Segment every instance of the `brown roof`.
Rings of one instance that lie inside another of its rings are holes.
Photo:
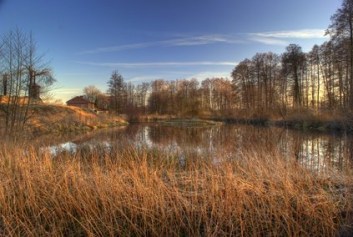
[[[77,96],[71,99],[66,102],[67,105],[74,104],[94,104],[92,103],[83,96]]]

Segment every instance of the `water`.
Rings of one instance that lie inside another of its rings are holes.
[[[239,125],[192,126],[153,124],[135,124],[124,127],[115,129],[103,130],[78,136],[66,137],[64,141],[57,141],[54,145],[46,146],[54,156],[59,152],[64,150],[73,153],[80,147],[84,146],[93,149],[96,145],[108,149],[113,145],[124,141],[125,145],[140,147],[155,148],[162,149],[168,152],[178,152],[182,160],[183,154],[192,152],[212,158],[216,163],[219,157],[227,157],[232,158],[237,157],[244,152],[254,152],[259,151],[271,154],[275,152],[280,154],[285,159],[294,159],[300,164],[311,170],[318,172],[323,172],[333,169],[339,171],[353,168],[353,137],[342,134],[328,134],[303,132],[274,127],[263,127]]]

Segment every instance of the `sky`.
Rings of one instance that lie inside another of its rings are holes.
[[[18,28],[27,33],[31,32],[37,44],[38,51],[53,69],[56,80],[52,93],[55,98],[65,101],[76,95],[80,95],[85,86],[94,85],[104,92],[107,90],[107,83],[113,71],[117,70],[124,78],[126,82],[140,83],[160,79],[170,80],[195,78],[201,81],[207,78],[218,77],[229,77],[236,64],[246,58],[251,58],[258,52],[267,52],[282,53],[290,43],[299,44],[305,52],[309,52],[314,44],[320,44],[329,39],[323,35],[330,23],[330,18],[341,5],[341,0],[165,0],[21,0],[0,0],[0,37],[10,31]]]

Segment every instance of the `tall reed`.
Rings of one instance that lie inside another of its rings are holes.
[[[167,153],[154,149],[128,147],[124,149],[117,147],[109,149],[83,149],[75,154],[64,153],[56,157],[33,148],[23,149],[3,146],[0,153],[0,235],[13,236],[332,236],[336,235],[347,221],[352,210],[352,180],[348,177],[321,176],[306,170],[293,161],[286,160],[282,157],[252,152],[250,151],[237,157],[215,159],[210,157],[199,157],[195,154],[187,154],[180,163],[180,154]]]

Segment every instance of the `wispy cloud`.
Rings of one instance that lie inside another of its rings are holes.
[[[198,80],[198,81],[202,81],[208,78],[228,78],[230,77],[230,73],[229,71],[217,72],[209,72],[205,71],[207,72],[202,72],[194,74],[188,77],[187,79],[192,79],[194,78]],[[233,66],[235,66],[234,64]]]
[[[113,62],[95,62],[79,61],[75,61],[75,63],[86,65],[94,66],[109,67],[126,67],[130,68],[143,67],[173,67],[184,66],[182,67],[189,66],[232,66],[236,65],[236,62],[226,61],[199,61],[177,62],[139,62],[135,63]]]
[[[280,38],[288,38],[295,39],[293,38],[300,39],[307,39],[322,38],[326,38],[324,29],[301,29],[303,30],[285,31],[278,31],[266,32],[254,33],[251,35],[263,37]]]
[[[82,88],[60,88],[52,90],[53,93],[63,95],[69,95],[76,94],[80,92],[82,92]]]
[[[79,77],[96,76],[101,76],[102,74],[103,73],[95,72],[96,73],[88,72],[66,72],[68,73],[64,72],[66,73],[60,73],[59,77]]]
[[[222,35],[203,35],[201,36],[182,38],[170,40],[166,43],[170,46],[187,46],[202,45],[218,43],[226,43],[231,44],[238,43],[242,43],[243,41],[230,36]]]
[[[61,88],[58,88],[51,91],[51,93],[53,96],[53,100],[57,99],[61,99],[64,102],[74,97],[74,96],[82,94],[82,88],[76,88],[65,87]]]
[[[149,82],[153,81],[157,79],[161,79],[162,78],[166,80],[176,80],[177,78],[182,79],[182,78],[189,79],[196,79],[200,82],[208,78],[230,78],[230,72],[228,71],[207,71],[203,72],[190,72],[186,74],[187,73],[181,72],[175,72],[172,76],[160,75],[142,76],[138,76],[132,77],[127,79],[128,82],[137,83],[145,82]]]
[[[149,76],[138,76],[132,77],[127,79],[126,81],[134,83],[150,82],[152,81],[160,78],[164,78],[163,76],[159,75],[153,75]]]
[[[288,42],[284,40],[271,37],[255,36],[248,38],[252,41],[253,41],[268,45],[286,45],[290,42]]]
[[[278,31],[264,32],[252,33],[248,34],[250,40],[261,43],[271,45],[286,45],[290,43],[289,40],[295,40],[316,39],[324,39],[328,37],[326,36],[325,35],[325,30],[323,29],[301,29],[303,30],[283,31]]]
[[[155,46],[159,44],[159,42],[144,42],[146,43],[142,43],[130,44],[122,45],[107,47],[103,47],[90,50],[86,50],[78,53],[79,55],[92,54],[105,53],[110,52],[114,52],[132,49],[136,49],[143,48],[151,47]]]
[[[219,43],[224,43],[231,44],[244,42],[242,40],[232,37],[224,35],[210,34],[212,35],[204,35],[189,37],[181,37],[165,40],[148,42],[144,42],[131,44],[127,44],[108,47],[102,47],[90,50],[87,50],[77,53],[81,55],[88,54],[94,54],[101,53],[114,52],[132,49],[137,49],[153,47],[171,47],[190,46],[205,45]]]
[[[286,40],[293,39],[324,39],[326,38],[324,29],[304,29],[300,30],[274,31],[233,35],[221,34],[209,34],[194,36],[181,36],[172,38],[165,40],[153,41],[119,45],[107,47],[101,47],[82,51],[77,54],[82,55],[105,53],[109,53],[127,50],[140,49],[154,47],[178,47],[197,46],[215,44],[242,44],[250,41],[270,45],[284,45],[290,43]]]

